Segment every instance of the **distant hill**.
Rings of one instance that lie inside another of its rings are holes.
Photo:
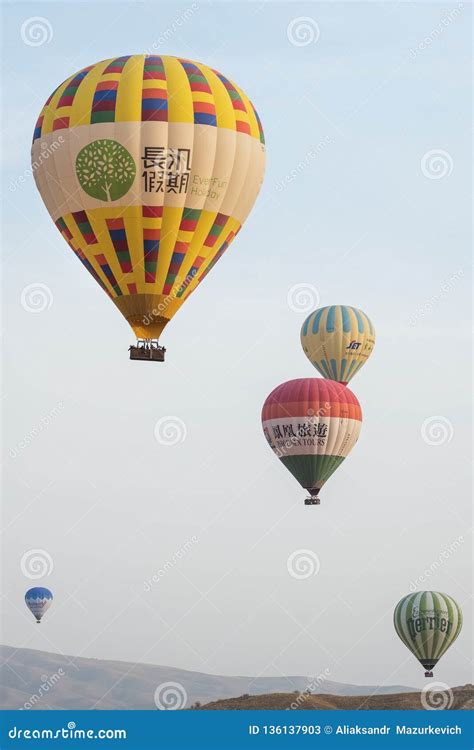
[[[155,710],[154,694],[157,687],[168,682],[176,682],[186,690],[187,699],[182,708],[189,707],[197,701],[203,704],[216,700],[219,705],[224,700],[248,693],[266,700],[275,694],[284,696],[289,691],[305,691],[314,678],[306,676],[270,677],[221,676],[189,671],[170,667],[81,658],[27,649],[16,649],[0,645],[0,703],[4,709],[18,709],[24,707],[43,710],[54,709]],[[319,682],[318,693],[333,696],[363,696],[369,694],[383,694],[412,692],[413,688],[401,686],[386,686],[382,687],[351,685],[324,680]]]
[[[292,693],[278,693],[263,695],[244,695],[238,698],[216,701],[200,706],[198,710],[284,710],[289,709],[306,710],[418,710],[422,708],[420,692],[409,692],[411,693],[383,694],[360,696],[348,696],[320,694],[299,696]],[[474,709],[474,685],[452,688],[453,701],[451,705],[446,705],[446,709]]]

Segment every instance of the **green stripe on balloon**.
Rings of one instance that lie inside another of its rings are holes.
[[[302,455],[300,456],[282,456],[281,461],[303,487],[309,489],[313,488],[317,485],[325,482],[333,474],[345,458],[340,456],[308,455]]]
[[[433,640],[432,656],[437,658],[441,655],[442,651],[442,647],[446,639],[446,635],[442,634],[440,629],[438,628],[435,633]],[[433,598],[433,604],[435,611],[439,611],[446,608],[446,599],[437,594],[437,592],[432,592]],[[449,609],[448,611],[448,620],[449,618]]]

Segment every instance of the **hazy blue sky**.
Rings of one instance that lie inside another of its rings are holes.
[[[330,679],[345,682],[423,685],[423,671],[392,629],[392,610],[411,585],[450,593],[463,607],[466,626],[434,676],[453,685],[470,681],[470,432],[469,428],[470,202],[470,8],[468,3],[225,3],[197,2],[4,3],[4,391],[4,643],[85,656],[147,662],[226,674],[313,674],[329,670]],[[42,104],[59,82],[82,67],[108,57],[147,51],[189,57],[216,67],[244,88],[257,107],[266,133],[268,169],[257,205],[234,245],[166,330],[167,364],[129,363],[127,349],[133,338],[124,320],[72,254],[51,222],[28,171],[32,130]],[[299,329],[312,304],[346,303],[363,308],[375,323],[378,338],[373,358],[351,384],[363,407],[364,422],[359,444],[323,490],[321,507],[304,507],[304,492],[268,449],[260,427],[260,408],[267,394],[283,380],[315,375],[299,345]],[[56,601],[39,629],[23,604],[24,590],[37,583],[52,588]],[[35,581],[23,575],[20,560],[35,547],[46,551],[55,565],[50,575]],[[287,572],[288,556],[303,548],[318,556],[318,574],[298,581]],[[169,416],[182,420],[180,443],[165,446],[154,438],[156,421]],[[42,312],[31,312],[31,285],[40,284],[48,304]],[[27,20],[41,16],[45,41],[28,37]],[[310,290],[305,305],[291,290],[300,283]],[[148,591],[145,584],[166,565],[167,571]],[[433,566],[424,584],[417,579]]]

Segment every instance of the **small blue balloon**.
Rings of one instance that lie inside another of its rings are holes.
[[[25,597],[25,601],[27,606],[35,617],[38,624],[41,622],[41,618],[50,606],[53,600],[53,595],[49,589],[42,587],[33,587],[26,592]]]

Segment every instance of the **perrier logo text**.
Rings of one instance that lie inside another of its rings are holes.
[[[411,637],[414,641],[418,634],[427,630],[438,630],[449,635],[452,629],[452,623],[448,619],[437,614],[430,615],[426,615],[408,618],[407,623]]]

